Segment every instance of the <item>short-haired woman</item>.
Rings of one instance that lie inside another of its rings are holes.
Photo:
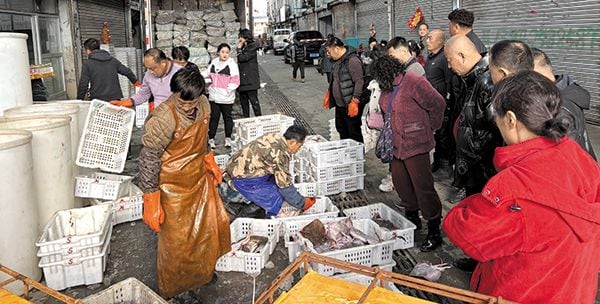
[[[568,120],[560,116],[560,94],[555,85],[542,75],[532,71],[527,71],[505,79],[499,83],[492,99],[495,121],[507,146],[495,148],[494,163],[498,173],[489,180],[480,193],[468,197],[449,211],[443,225],[444,230],[449,239],[468,255],[479,262],[471,278],[471,290],[522,303],[594,303],[598,287],[598,275],[600,264],[600,167],[577,143],[565,135],[568,129]]]

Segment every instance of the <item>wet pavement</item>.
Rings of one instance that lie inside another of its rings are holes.
[[[327,82],[324,76],[319,75],[314,67],[309,64],[306,68],[306,83],[291,80],[291,66],[283,63],[282,56],[266,54],[258,58],[261,69],[261,80],[265,85],[259,92],[259,98],[264,114],[282,113],[297,118],[297,123],[305,126],[313,133],[322,135],[329,139],[329,120],[334,117],[334,110],[324,110],[321,105]],[[111,252],[108,258],[104,282],[100,284],[70,288],[62,292],[74,297],[81,298],[93,294],[129,277],[135,277],[154,290],[157,291],[156,272],[156,251],[157,241],[156,234],[141,221],[115,225],[111,239]],[[246,274],[237,272],[219,272],[217,282],[200,288],[194,292],[181,295],[170,300],[170,303],[192,303],[217,304],[252,303],[254,282],[252,277]],[[372,151],[366,155],[365,171],[365,190],[331,197],[335,204],[342,209],[354,207],[372,203],[383,202],[394,208],[399,199],[396,193],[383,193],[377,189],[380,181],[387,171],[387,166],[383,164],[374,156]],[[429,262],[433,264],[450,263],[455,259],[462,257],[462,252],[444,238],[444,244],[434,252],[422,253],[415,247],[405,250],[395,252],[394,258],[397,264],[393,271],[407,275],[415,264],[421,262]],[[281,239],[267,266],[256,279],[256,296],[265,289],[288,264],[287,251]],[[470,275],[452,267],[443,273],[440,282],[454,287],[467,288]],[[139,152],[142,130],[135,128],[132,144],[132,159],[128,161],[124,174],[133,175],[137,172],[137,156]],[[436,189],[442,201],[445,214],[453,205],[447,202],[450,188],[448,182],[436,184]],[[224,139],[221,122],[220,130],[216,136],[217,154],[229,153],[228,149],[223,147]],[[460,303],[428,295],[413,290],[403,289],[406,293],[445,303]],[[600,127],[591,127],[590,132],[595,140],[596,148],[600,145]],[[426,237],[426,228],[415,233],[415,245],[420,244]],[[241,117],[239,103],[234,108],[234,118]]]

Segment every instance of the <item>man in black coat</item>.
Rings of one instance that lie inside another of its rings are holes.
[[[434,179],[437,181],[452,177],[452,165],[454,164],[455,152],[455,144],[452,132],[452,124],[456,118],[452,116],[452,102],[450,95],[453,73],[448,67],[448,62],[444,53],[445,33],[439,29],[434,29],[427,34],[427,40],[428,58],[426,62],[425,69],[426,77],[432,85],[446,100],[446,107],[442,127],[436,131],[435,136],[436,143],[432,168]]]
[[[119,100],[124,97],[120,87],[118,75],[124,75],[137,87],[142,86],[132,71],[104,50],[100,50],[100,42],[94,38],[90,38],[83,43],[88,60],[83,65],[77,93],[77,99],[84,99],[89,87],[90,91],[90,99],[98,99],[106,101]]]
[[[259,103],[257,91],[260,87],[260,81],[257,57],[257,51],[259,47],[258,43],[254,41],[251,31],[247,29],[241,29],[239,35],[239,41],[237,47],[237,56],[240,75],[240,85],[238,88],[243,115],[245,117],[250,117],[250,111],[249,107],[251,103],[254,116],[261,116],[261,108]]]

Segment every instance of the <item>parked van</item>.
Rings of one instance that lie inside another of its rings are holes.
[[[291,29],[275,29],[272,37],[274,54],[276,55],[283,52],[288,43],[284,42],[284,40],[288,38],[288,36],[292,33]]]

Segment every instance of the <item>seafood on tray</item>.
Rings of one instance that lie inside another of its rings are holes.
[[[300,232],[304,238],[310,240],[313,245],[313,247],[317,253],[321,253],[329,251],[349,248],[371,244],[375,244],[381,242],[379,237],[374,238],[357,229],[354,227],[350,218],[347,218],[342,220],[330,222],[324,224],[318,219],[316,219],[303,228]]]
[[[261,252],[262,249],[266,244],[269,238],[262,236],[248,234],[245,238],[236,243],[232,244],[232,250],[237,251],[241,251],[249,253],[254,253]]]

